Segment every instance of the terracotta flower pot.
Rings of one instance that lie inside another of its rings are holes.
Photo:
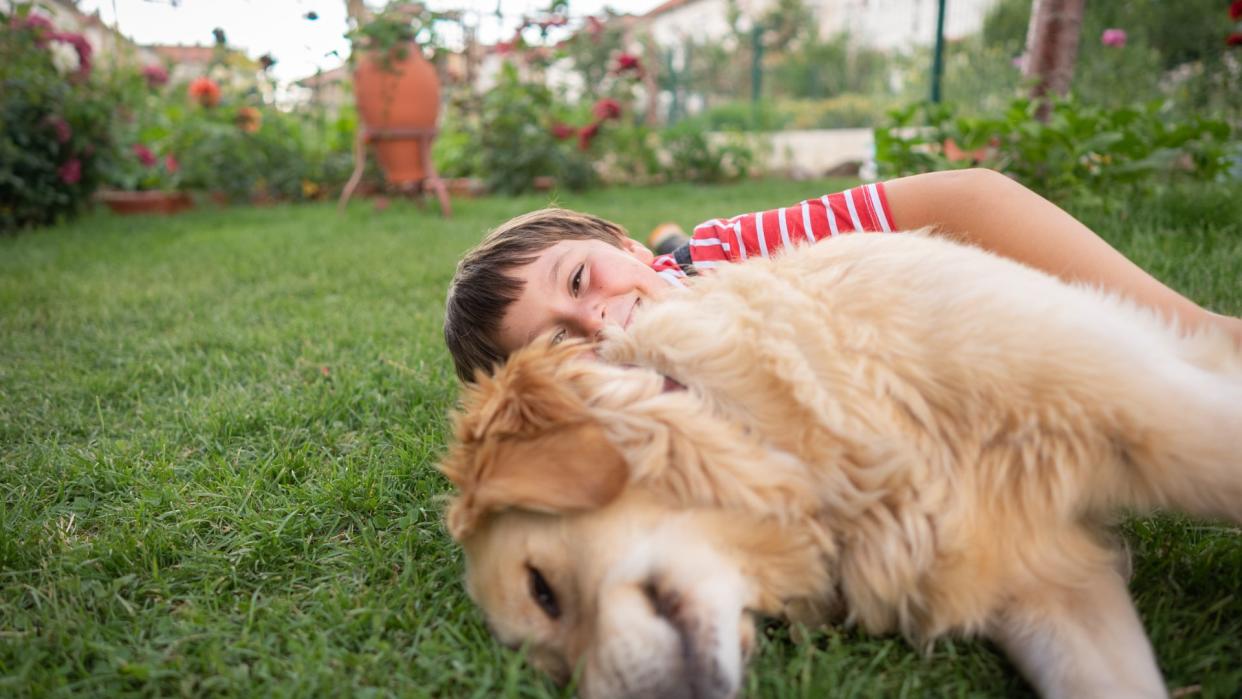
[[[158,213],[159,214],[173,214],[191,208],[194,202],[186,192],[102,190],[96,194],[96,198],[107,206],[112,212],[123,215]]]
[[[430,144],[431,139],[405,138],[394,137],[393,132],[385,137],[384,130],[393,130],[412,134],[419,130],[431,130],[436,127],[440,101],[440,85],[434,68],[416,45],[409,45],[404,52],[404,57],[399,56],[395,50],[389,53],[387,62],[381,54],[363,52],[359,56],[354,73],[355,98],[361,120],[372,137],[379,162],[389,183],[397,185],[419,182],[428,175],[426,164],[430,153],[423,153],[423,144]]]

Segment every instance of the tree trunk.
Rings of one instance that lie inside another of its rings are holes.
[[[1036,116],[1042,121],[1046,121],[1049,113],[1051,96],[1064,96],[1069,90],[1078,50],[1085,0],[1034,0],[1027,37],[1026,56],[1024,63],[1024,77],[1035,80],[1030,93],[1039,104]]]

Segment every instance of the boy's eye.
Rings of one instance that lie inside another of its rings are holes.
[[[580,290],[582,277],[584,269],[584,266],[580,265],[576,269],[571,279],[571,294],[576,297]]]
[[[566,337],[566,333],[564,329],[560,329],[552,336],[551,341],[552,345],[557,345],[564,341]]]

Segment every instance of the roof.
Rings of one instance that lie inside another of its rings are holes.
[[[151,45],[143,47],[154,52],[161,58],[176,64],[207,64],[213,59],[215,50],[214,46],[188,45]]]
[[[304,87],[314,89],[350,80],[350,77],[347,65],[343,64],[337,67],[323,71],[295,81],[296,86]]]
[[[640,17],[643,21],[654,18],[660,15],[690,4],[697,2],[699,0],[667,0]]]

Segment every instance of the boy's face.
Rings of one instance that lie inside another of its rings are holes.
[[[522,294],[508,309],[501,323],[498,339],[506,354],[526,345],[541,333],[555,328],[557,341],[574,337],[592,337],[607,324],[629,325],[633,314],[642,304],[663,294],[669,286],[649,265],[653,254],[639,243],[627,238],[620,249],[599,240],[567,240],[559,242],[544,251],[534,262],[513,271],[512,276],[525,282]]]

